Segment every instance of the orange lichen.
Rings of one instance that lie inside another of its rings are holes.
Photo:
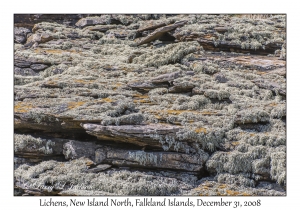
[[[223,189],[227,187],[227,185],[226,184],[222,184],[218,187],[221,189]]]
[[[277,106],[279,104],[275,103],[272,103],[267,106]]]
[[[68,108],[71,109],[78,107],[86,103],[87,102],[78,101],[80,102],[69,102],[68,104]]]
[[[240,145],[239,144],[241,143],[237,141],[235,141],[230,143],[234,146]]]
[[[109,98],[103,98],[102,101],[109,103],[113,102],[115,101]]]
[[[230,190],[226,190],[227,195],[234,196],[240,195],[240,192]]]
[[[200,113],[196,111],[182,110],[168,110],[163,112],[167,112],[169,114],[178,115],[182,113],[190,112],[191,113],[197,114]]]
[[[148,100],[141,99],[143,100],[133,100],[134,103],[150,103],[150,101]]]
[[[74,80],[74,82],[78,83],[87,84],[94,82],[94,80],[90,80],[76,79],[78,80]]]
[[[206,128],[198,128],[194,131],[197,133],[202,133],[207,134],[207,132]]]
[[[34,107],[32,105],[31,103],[21,102],[17,102],[14,107],[14,112],[17,113],[23,113],[27,112]]]

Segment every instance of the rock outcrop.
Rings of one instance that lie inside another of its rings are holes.
[[[187,195],[200,196],[223,195],[286,196],[286,36],[285,15],[269,15],[251,19],[246,15],[175,15],[149,14],[141,15],[101,14],[97,15],[57,14],[26,15],[16,14],[14,25],[14,179],[15,195],[120,195],[124,196]]]

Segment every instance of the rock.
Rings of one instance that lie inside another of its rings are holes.
[[[278,60],[278,59],[273,57],[257,56],[239,56],[235,57],[232,57],[225,60],[228,62],[229,62],[233,63],[237,65],[242,65],[249,68],[253,68],[258,70],[267,71],[277,68],[281,68],[285,67],[286,63],[286,62],[282,60]]]
[[[196,87],[192,89],[192,95],[203,95],[205,91],[197,87]]]
[[[14,30],[14,36],[15,34],[14,38],[15,42],[22,44],[24,44],[25,43],[27,39],[27,35],[32,32],[29,29],[21,27],[15,27]]]
[[[24,68],[14,67],[14,73],[15,75],[30,76],[39,76],[39,73],[34,71],[33,69],[29,68]]]
[[[228,31],[229,30],[225,27],[215,27],[214,29],[219,33],[224,33]]]
[[[179,77],[180,77],[180,72],[174,72],[172,73],[164,74],[156,77],[151,80],[152,83],[163,83],[170,82]]]
[[[19,27],[32,28],[36,23],[43,22],[57,23],[62,24],[74,26],[76,22],[80,19],[89,15],[90,14],[14,14],[14,26]]]
[[[53,39],[53,38],[50,34],[44,33],[40,33],[42,34],[34,34],[29,37],[27,41],[27,44],[32,43],[44,43],[49,41]]]
[[[265,89],[272,90],[274,92],[278,91],[278,93],[282,95],[286,95],[286,89],[277,83],[269,80],[267,79],[255,79],[257,80],[253,80],[251,81],[259,87]]]
[[[135,90],[148,92],[149,91],[156,88],[168,88],[168,84],[154,84],[150,82],[145,82],[141,81],[139,82],[135,82],[128,84],[128,88],[129,87]]]
[[[156,140],[156,135],[161,136],[175,136],[176,132],[180,130],[180,126],[168,125],[151,124],[147,125],[133,125],[111,126],[105,126],[93,124],[83,124],[83,128],[85,129],[88,134],[95,136],[100,140],[110,140],[119,142],[123,142],[132,143],[141,146],[148,146],[161,147],[161,144],[157,138]]]
[[[154,30],[158,28],[160,28],[166,26],[166,23],[163,23],[153,24],[152,20],[151,22],[148,22],[147,25],[140,27],[137,31],[141,33],[141,32],[150,30]]]
[[[116,24],[120,23],[120,22],[113,18],[112,15],[100,15],[102,16],[87,17],[80,19],[75,25],[82,28],[88,26],[99,25],[103,25]]]
[[[89,169],[86,171],[89,173],[98,173],[107,169],[111,168],[111,165],[107,164],[101,164],[97,165],[95,168]]]
[[[176,168],[177,169],[187,171],[198,171],[198,172],[202,169],[203,165],[208,158],[208,154],[203,152],[202,154],[193,155],[176,153],[168,152],[147,152],[136,150],[129,150],[113,149],[109,147],[103,147],[96,150],[96,162],[101,163],[107,163],[118,166],[141,167],[151,168],[172,169]]]
[[[185,25],[188,22],[184,21],[178,21],[180,22],[176,22],[173,24],[156,29],[156,30],[143,39],[137,44],[140,45],[151,42],[152,41],[159,38],[160,37],[164,34],[177,28],[178,27]]]
[[[31,62],[29,61],[23,60],[19,60],[15,59],[14,64],[16,66],[22,68],[29,68],[31,64]]]
[[[15,154],[21,157],[33,158],[34,157],[53,156],[62,155],[63,153],[63,144],[68,140],[55,138],[48,139],[36,138],[32,136],[28,135],[21,135],[15,134]]]
[[[63,155],[64,153],[65,157],[67,160],[72,159],[77,159],[83,157],[89,158],[92,160],[94,160],[95,155],[95,151],[96,147],[95,143],[91,142],[83,142],[71,140],[70,141],[65,143],[63,146]]]
[[[116,25],[98,25],[94,26],[86,27],[84,30],[94,31],[105,32],[111,29],[113,29],[117,27]]]
[[[41,64],[33,64],[29,67],[32,69],[36,71],[41,71],[49,67],[47,66],[49,65]]]
[[[27,39],[25,38],[27,37],[23,36],[15,35],[14,40],[16,42],[21,44],[25,43]]]
[[[174,86],[170,87],[168,92],[171,93],[181,93],[192,92],[192,89],[196,86],[189,84],[189,85],[177,83],[178,84],[174,83]]]
[[[282,60],[286,52],[285,37],[285,15],[270,15],[264,19],[250,18],[245,15],[234,16],[230,15],[166,14],[125,15],[121,14],[77,15],[37,15],[15,15],[15,27],[21,26],[25,28],[15,28],[14,67],[14,130],[16,134],[14,149],[14,179],[15,195],[89,195],[119,196],[184,195],[285,195],[286,177],[286,61]],[[34,189],[33,183],[38,183],[42,186],[56,186],[52,190]],[[250,25],[254,26],[251,31],[240,30]],[[277,182],[283,191],[271,184]],[[86,186],[86,189],[77,189],[76,186]],[[58,185],[66,180],[64,188]],[[71,182],[74,187],[70,189]]]

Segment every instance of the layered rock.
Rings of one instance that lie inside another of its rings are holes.
[[[259,19],[241,15],[124,15],[120,14],[108,15],[31,15],[15,15],[14,43],[14,101],[15,157],[15,195],[257,195],[285,195],[286,175],[286,73],[285,15],[269,15]],[[49,190],[40,189],[33,183],[38,183],[42,186],[55,186]],[[71,189],[72,182],[74,186],[86,185],[86,189]]]

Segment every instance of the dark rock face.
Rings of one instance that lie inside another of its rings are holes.
[[[29,29],[21,27],[15,27],[14,30],[14,41],[17,43],[23,44],[25,43],[27,39],[27,35],[32,32]]]
[[[145,196],[211,195],[284,196],[286,192],[286,36],[285,15],[263,15],[258,18],[246,15],[162,14],[65,14],[15,14],[14,26],[14,191],[17,196],[25,195],[48,196],[58,195]],[[35,184],[54,187],[49,190],[34,187]],[[85,185],[87,189],[71,189]]]

